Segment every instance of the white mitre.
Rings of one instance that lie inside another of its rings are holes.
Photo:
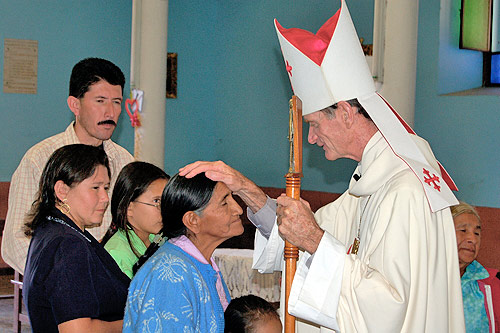
[[[360,103],[367,112],[396,155],[402,159],[418,177],[426,193],[431,210],[434,212],[459,203],[450,189],[457,190],[456,185],[441,165],[425,158],[428,152],[420,150],[410,135],[415,133],[383,98],[376,93],[373,80],[345,1],[342,0],[341,8],[320,28],[316,34],[297,28],[285,29],[275,20],[275,26],[286,66],[294,93],[301,99],[303,107],[303,116],[321,110],[338,102],[357,98]]]

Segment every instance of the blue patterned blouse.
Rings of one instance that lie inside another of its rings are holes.
[[[216,287],[217,274],[210,264],[203,264],[173,244],[166,242],[141,268],[135,276],[130,285],[125,313],[123,332],[220,332],[224,332],[224,311],[220,302]],[[223,285],[227,299],[230,300],[229,292],[224,282]]]
[[[474,260],[471,264],[468,265],[464,274],[461,279],[462,292],[463,296],[464,310],[466,328],[466,332],[472,332],[476,333],[481,332],[489,332],[489,323],[484,304],[484,296],[479,287],[477,281],[488,277],[490,275],[487,271],[481,264]]]

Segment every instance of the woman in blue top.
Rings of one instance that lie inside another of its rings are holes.
[[[458,250],[458,257],[460,269],[463,301],[466,329],[466,332],[485,332],[500,333],[500,274],[497,269],[485,268],[479,262],[475,260],[479,252],[481,241],[481,222],[480,217],[474,207],[466,203],[461,201],[458,205],[450,207],[455,226]]]
[[[119,332],[121,328],[128,287],[130,280],[119,268],[111,256],[105,251],[103,247],[85,228],[94,226],[101,223],[109,201],[107,193],[110,185],[110,172],[108,159],[103,149],[84,144],[74,144],[59,148],[50,157],[42,173],[38,194],[26,223],[26,234],[32,236],[29,248],[23,286],[23,298],[27,308],[33,332]]]
[[[230,300],[229,292],[212,257],[213,250],[225,240],[243,233],[243,228],[240,216],[243,211],[233,198],[231,192],[224,183],[212,181],[201,174],[190,179],[176,175],[169,181],[162,194],[161,209],[163,225],[162,232],[169,240],[159,247],[157,251],[152,247],[148,248],[144,257],[150,257],[139,270],[130,285],[124,321],[124,332],[150,331],[155,332],[224,332],[224,311]],[[145,260],[139,260],[139,265]]]

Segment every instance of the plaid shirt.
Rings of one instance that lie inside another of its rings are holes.
[[[33,146],[27,151],[13,175],[11,180],[9,192],[8,207],[1,247],[1,254],[4,261],[23,275],[25,266],[30,239],[24,233],[25,216],[34,201],[43,169],[51,154],[57,149],[66,145],[80,143],[73,126],[73,121],[64,132],[48,138]],[[133,161],[132,155],[125,149],[110,140],[105,140],[103,144],[109,160],[112,178],[111,183],[110,197],[119,172],[125,165]],[[111,215],[109,205],[101,225],[87,230],[98,240],[103,238],[111,222]]]

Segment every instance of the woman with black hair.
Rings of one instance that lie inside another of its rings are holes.
[[[62,146],[52,154],[43,171],[40,181],[38,195],[27,218],[26,235],[32,236],[28,252],[23,289],[23,298],[27,308],[33,332],[120,332],[128,287],[130,280],[119,268],[111,256],[105,251],[103,247],[85,228],[95,226],[101,223],[109,202],[110,170],[107,155],[101,148],[80,144]]]
[[[115,184],[111,201],[111,207],[112,221],[110,230],[103,241],[104,247],[115,260],[120,268],[129,278],[133,277],[133,266],[145,252],[162,228],[160,208],[161,196],[169,177],[163,170],[150,163],[137,161],[128,164],[122,169]],[[158,234],[157,241],[162,238]]]
[[[159,332],[222,332],[224,327],[224,311],[230,300],[229,292],[212,257],[213,250],[225,240],[243,233],[243,228],[240,216],[243,211],[233,198],[231,192],[224,183],[212,181],[201,174],[190,179],[175,174],[164,189],[161,201],[161,209],[163,224],[162,233],[169,239],[152,254],[149,248],[145,255],[150,257],[137,272],[129,289],[124,321],[124,332],[152,331]]]

